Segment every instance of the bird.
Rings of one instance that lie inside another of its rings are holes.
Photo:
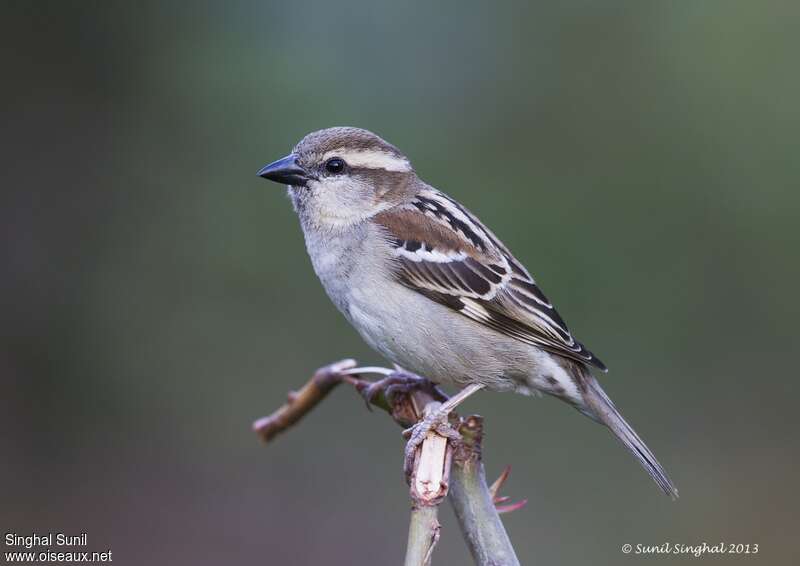
[[[547,394],[563,401],[610,430],[644,468],[664,493],[676,499],[678,491],[653,453],[621,415],[592,372],[607,372],[605,364],[573,336],[561,316],[525,267],[489,228],[461,203],[422,180],[405,154],[373,132],[355,127],[331,127],[307,134],[293,149],[290,154],[259,169],[258,176],[288,187],[288,196],[299,219],[310,261],[329,298],[369,346],[397,366],[439,384],[453,385],[460,390],[442,408],[442,412],[415,431],[416,442],[459,403],[480,389],[529,395]]]

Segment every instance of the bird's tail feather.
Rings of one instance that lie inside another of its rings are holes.
[[[663,492],[675,500],[678,496],[678,491],[657,459],[644,442],[622,416],[613,403],[600,386],[596,379],[586,372],[583,381],[585,386],[584,399],[588,410],[594,413],[589,415],[608,427],[637,460],[659,486]]]

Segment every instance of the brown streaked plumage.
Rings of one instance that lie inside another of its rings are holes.
[[[573,338],[562,318],[540,290],[533,279],[500,241],[463,207],[459,207],[457,216],[444,205],[452,200],[431,188],[423,188],[410,203],[375,215],[375,222],[384,227],[397,250],[398,277],[407,286],[454,309],[461,314],[508,336],[543,348],[554,353],[606,370],[605,365],[579,342]],[[408,241],[422,244],[412,253],[408,253]]]

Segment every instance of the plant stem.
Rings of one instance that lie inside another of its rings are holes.
[[[439,538],[440,525],[437,518],[438,510],[438,505],[413,505],[411,513],[407,547],[404,566],[427,566],[431,564],[431,558],[434,547]]]
[[[459,421],[458,429],[463,441],[457,450],[452,449],[451,443],[433,433],[423,443],[416,461],[411,490],[412,507],[405,564],[409,566],[430,566],[432,551],[439,538],[438,505],[448,492],[462,532],[476,564],[498,566],[519,564],[510,541],[496,510],[492,492],[487,485],[481,457],[483,419],[475,414]],[[290,393],[286,403],[270,415],[255,422],[252,428],[268,443],[278,434],[290,428],[312,410],[341,382],[349,383],[360,393],[367,391],[373,384],[358,377],[359,372],[375,371],[376,368],[355,368],[354,360],[344,360],[319,369],[299,391]],[[383,392],[369,399],[370,403],[387,411],[401,427],[410,427],[421,419],[426,409],[432,410],[441,399],[441,392],[423,389],[390,401]],[[524,506],[524,501],[504,507],[505,512]],[[433,449],[444,440],[446,447],[443,460],[441,448]],[[501,486],[507,475],[506,471],[497,482],[497,487]],[[430,450],[424,450],[424,444],[431,441]],[[391,374],[390,370],[377,369],[382,373]]]
[[[449,497],[465,539],[476,564],[490,566],[519,565],[514,549],[501,521],[486,482],[481,456],[482,426],[482,418],[474,415],[465,420],[460,431],[464,440],[463,449],[457,452],[452,463]]]

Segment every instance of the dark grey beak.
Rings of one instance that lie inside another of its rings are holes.
[[[282,184],[296,186],[305,186],[308,179],[308,174],[296,161],[295,155],[291,154],[264,167],[258,171],[257,175],[266,179]]]

